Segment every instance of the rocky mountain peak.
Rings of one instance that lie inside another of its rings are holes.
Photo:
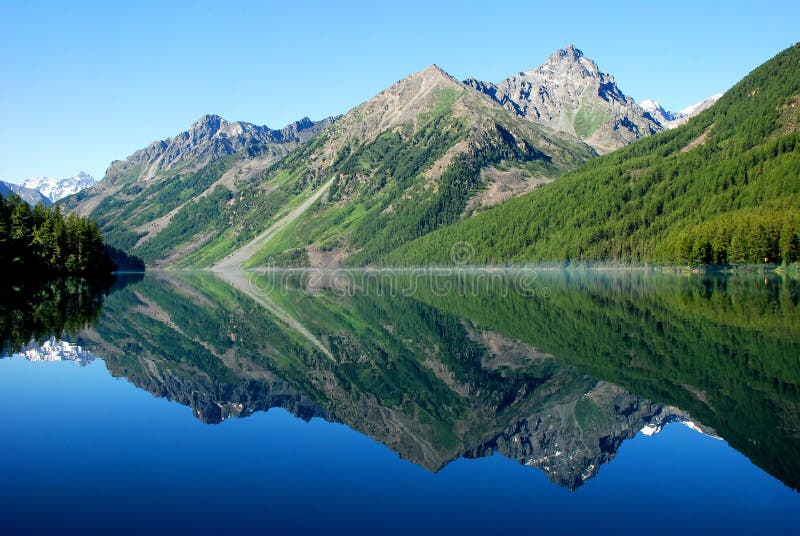
[[[296,121],[289,126],[297,130],[302,130],[310,127],[314,125],[314,122],[307,117],[304,117],[297,121]]]
[[[616,149],[640,138],[660,131],[664,128],[619,89],[613,76],[602,72],[594,61],[586,57],[583,52],[572,44],[551,54],[541,66],[514,75],[497,84],[468,80],[466,84],[486,94],[508,109],[522,117],[577,137],[602,153]]]
[[[291,148],[287,144],[294,144],[305,141],[330,124],[335,118],[329,118],[316,123],[306,117],[279,130],[273,130],[267,127],[239,121],[228,121],[218,115],[208,114],[202,116],[191,125],[189,129],[167,139],[154,142],[122,161],[113,161],[105,175],[112,182],[122,179],[126,180],[149,179],[161,176],[179,163],[191,164],[189,169],[198,169],[210,161],[220,157],[240,153],[253,157],[266,151],[288,152]]]
[[[557,50],[546,59],[543,65],[544,66],[560,64],[580,63],[581,59],[585,57],[583,52],[570,43],[567,47]],[[590,60],[587,61],[594,63]]]
[[[188,137],[199,141],[212,139],[218,136],[229,137],[238,136],[246,132],[250,132],[256,134],[261,131],[269,131],[268,127],[261,127],[248,123],[235,121],[231,122],[226,120],[220,116],[211,114],[204,115],[193,124],[188,131]]]
[[[369,100],[356,107],[341,118],[334,129],[337,139],[336,146],[344,144],[346,140],[368,140],[376,137],[387,130],[403,124],[414,124],[422,114],[427,113],[447,98],[446,92],[457,97],[458,93],[467,89],[464,85],[433,63],[426,68],[401,79]]]
[[[309,118],[305,117],[286,126],[276,133],[276,138],[285,142],[293,141],[300,142],[306,141],[318,133],[323,129],[337,120],[340,116],[327,118],[318,122],[313,121]]]
[[[553,72],[561,76],[562,79],[572,76],[588,77],[597,78],[603,75],[594,61],[586,57],[581,50],[571,44],[567,47],[559,50],[550,55],[541,66],[527,72],[530,73],[544,73]]]
[[[452,79],[451,75],[434,63],[430,65],[423,70],[417,74],[428,76],[434,75],[432,76],[443,76],[448,79]]]
[[[647,99],[638,104],[652,118],[658,122],[664,127],[669,128],[669,124],[679,118],[678,115],[666,110],[659,102],[651,99]]]
[[[437,87],[448,86],[462,88],[461,82],[456,79],[436,64],[431,64],[430,66],[401,80],[389,90],[399,87],[406,86],[413,86],[420,85],[423,87]]]
[[[224,124],[229,123],[219,115],[211,114],[205,114],[192,124],[191,129],[208,129],[217,130]]]

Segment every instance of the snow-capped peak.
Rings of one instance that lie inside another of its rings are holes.
[[[35,189],[54,202],[65,197],[76,193],[95,184],[96,180],[89,174],[82,171],[76,175],[65,179],[58,179],[50,177],[29,178],[22,184],[26,188]]]
[[[73,361],[82,366],[84,366],[95,360],[98,356],[84,349],[80,346],[66,341],[52,337],[40,345],[33,343],[22,349],[19,353],[26,359],[33,362],[62,361]]]
[[[704,100],[689,106],[678,112],[682,115],[691,117],[708,108],[715,103],[721,98],[723,94],[719,93],[721,94],[716,94]]]
[[[671,129],[683,124],[691,118],[713,105],[723,94],[717,94],[702,101],[692,105],[676,113],[666,110],[659,102],[652,99],[646,99],[640,102],[639,106],[655,120],[661,124],[664,128]]]
[[[644,110],[650,112],[658,110],[663,110],[663,109],[660,103],[654,100],[650,99],[645,99],[640,103],[640,107]]]

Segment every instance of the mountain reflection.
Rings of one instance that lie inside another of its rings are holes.
[[[122,281],[91,281],[80,278],[62,278],[43,281],[13,278],[5,280],[0,289],[0,356],[26,349],[37,350],[39,342],[68,333],[74,334],[98,320],[105,296],[109,291],[122,286],[133,279],[127,278]],[[49,348],[50,353],[57,352],[57,349]],[[50,344],[58,346],[54,338]]]
[[[339,272],[277,272],[243,276],[188,272],[155,273],[108,296],[98,323],[81,334],[78,343],[102,356],[111,372],[158,396],[190,406],[197,418],[210,424],[279,406],[306,420],[315,416],[342,423],[381,442],[406,459],[435,472],[459,457],[484,457],[495,452],[543,470],[554,483],[575,490],[614,457],[621,443],[641,431],[651,435],[668,422],[684,422],[699,432],[721,436],[757,464],[795,489],[799,486],[798,394],[800,333],[797,282],[776,277],[756,280],[753,276],[681,276],[638,273],[493,272],[490,276],[475,273]]]

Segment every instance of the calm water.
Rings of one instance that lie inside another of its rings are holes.
[[[0,320],[6,358],[0,360],[0,418],[3,424],[0,464],[0,529],[4,534],[72,532],[239,534],[301,532],[401,534],[590,533],[796,533],[800,516],[800,284],[777,275],[681,276],[647,273],[524,272],[278,272],[248,276],[155,272],[137,280],[120,280],[105,298],[74,282],[6,296]]]

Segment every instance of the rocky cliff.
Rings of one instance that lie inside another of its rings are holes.
[[[469,79],[465,83],[490,96],[496,101],[519,116],[560,131],[571,134],[586,142],[600,152],[608,152],[628,144],[638,139],[663,130],[662,126],[645,112],[633,99],[625,95],[618,86],[614,77],[601,71],[595,62],[588,58],[578,49],[570,45],[551,55],[541,66],[515,74],[496,84]]]

